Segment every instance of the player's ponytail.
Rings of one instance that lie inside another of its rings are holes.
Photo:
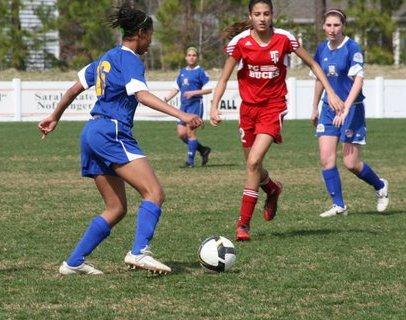
[[[230,40],[237,35],[245,30],[250,29],[252,26],[251,22],[247,20],[247,21],[242,22],[238,22],[226,27],[223,31],[223,37],[228,40]]]
[[[142,11],[137,9],[135,0],[124,0],[120,1],[117,1],[113,8],[111,15],[109,17],[110,26],[114,28],[120,28],[122,35],[123,39],[127,38],[131,38],[135,36],[139,30],[149,30],[153,29],[153,21],[151,17],[150,17]]]

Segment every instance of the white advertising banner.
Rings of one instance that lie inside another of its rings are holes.
[[[74,82],[28,82],[15,79],[11,82],[0,81],[0,121],[37,121],[49,114],[55,109],[63,94]],[[366,116],[370,118],[406,118],[406,80],[385,80],[381,77],[373,80],[365,80],[364,90],[366,110]],[[298,80],[290,77],[287,82],[289,92],[287,98],[289,112],[285,119],[308,119],[312,108],[314,80]],[[96,100],[94,88],[90,88],[77,97],[63,115],[63,120],[86,120],[90,118],[90,112]],[[237,120],[241,101],[238,91],[238,85],[236,81],[230,81],[219,105],[224,120]],[[135,114],[135,118],[141,120],[176,120],[171,117],[144,106],[139,105]],[[174,82],[165,82],[156,81],[147,83],[151,92],[161,98],[165,97],[172,88]],[[204,100],[205,109],[204,118],[208,119],[209,112],[212,95],[205,95]],[[178,108],[180,100],[178,95],[170,103]],[[216,82],[211,82],[212,87],[215,88]]]

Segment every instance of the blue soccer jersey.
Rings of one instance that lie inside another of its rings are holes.
[[[120,45],[108,51],[97,60],[83,68],[78,74],[81,83],[85,89],[95,85],[97,100],[91,112],[91,116],[101,116],[114,119],[132,128],[134,115],[138,102],[135,97],[135,93],[145,90],[148,90],[144,74],[145,72],[145,67],[143,62],[137,54],[125,46]]]
[[[326,75],[329,82],[337,95],[344,101],[347,99],[353,84],[355,75],[363,76],[364,61],[362,52],[358,44],[346,36],[341,45],[335,49],[330,49],[328,41],[323,41],[318,47],[314,59],[319,64]],[[364,96],[361,91],[357,98],[355,99],[354,104],[360,103],[364,100]],[[322,100],[326,103],[328,103],[327,93],[326,92]]]
[[[209,77],[207,73],[200,66],[196,66],[196,67],[192,69],[188,67],[182,68],[179,75],[176,80],[176,89],[180,90],[181,96],[181,104],[183,108],[189,105],[196,104],[200,104],[202,97],[201,95],[192,97],[193,98],[188,99],[184,97],[184,93],[188,91],[201,90],[209,81]]]

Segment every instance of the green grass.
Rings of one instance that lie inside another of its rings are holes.
[[[391,205],[387,215],[375,213],[374,191],[348,172],[341,170],[345,196],[351,215],[324,220],[317,215],[331,204],[321,181],[316,141],[309,123],[305,121],[287,121],[284,134],[285,144],[271,147],[264,163],[272,175],[285,183],[278,216],[273,222],[263,222],[260,211],[264,197],[262,193],[253,222],[251,243],[236,243],[237,261],[231,272],[220,274],[205,273],[198,264],[196,252],[202,240],[216,233],[234,240],[234,222],[237,217],[244,178],[244,165],[235,122],[227,122],[217,128],[207,127],[199,132],[202,142],[211,146],[214,152],[208,167],[185,170],[177,168],[184,161],[185,147],[176,139],[174,123],[142,122],[136,124],[136,135],[162,182],[167,195],[163,216],[153,242],[154,253],[174,269],[174,274],[157,278],[143,271],[128,272],[122,260],[132,243],[135,212],[140,200],[136,192],[128,188],[129,214],[115,229],[110,237],[91,255],[90,260],[107,274],[99,277],[59,277],[57,269],[73,247],[92,217],[103,210],[102,201],[91,179],[80,178],[79,169],[79,137],[82,123],[62,122],[55,133],[42,142],[33,123],[0,123],[0,319],[313,319],[406,319],[406,260],[405,241],[406,219],[406,143],[406,120],[369,120],[368,144],[364,152],[364,159],[390,182]]]

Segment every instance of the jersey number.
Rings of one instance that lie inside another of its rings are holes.
[[[111,64],[107,61],[103,61],[98,65],[97,70],[96,90],[96,93],[97,97],[103,96],[105,91],[106,83],[106,74],[110,72],[111,68]]]

